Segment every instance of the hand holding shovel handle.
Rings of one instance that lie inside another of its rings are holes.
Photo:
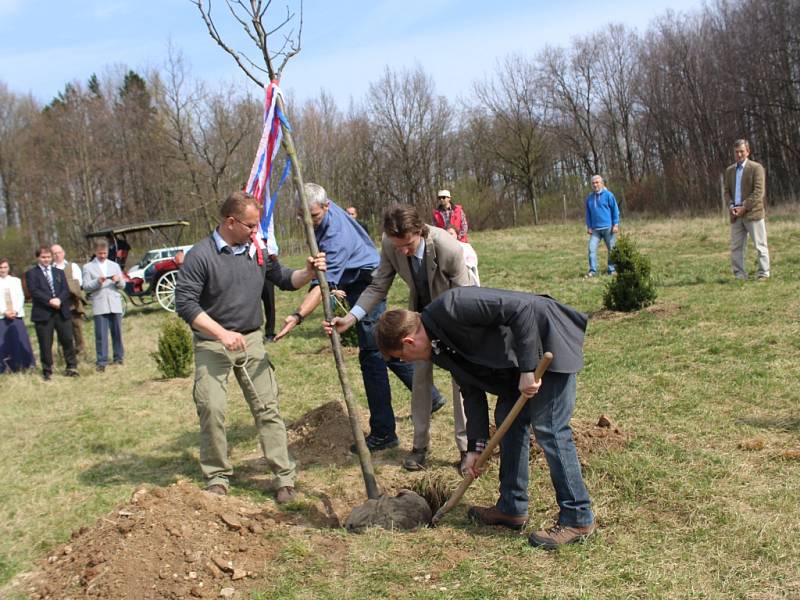
[[[475,463],[474,468],[480,470],[488,462],[494,450],[528,401],[527,397],[521,395],[499,427],[491,437],[486,446]],[[446,502],[435,514],[432,519],[432,524],[436,525],[444,515],[457,505],[475,478],[472,474],[468,473],[464,478],[459,486]],[[552,361],[553,353],[545,352],[536,369],[534,375],[535,380],[540,380]]]

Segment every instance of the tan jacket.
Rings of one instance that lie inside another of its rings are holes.
[[[450,236],[445,230],[428,225],[428,232],[425,238],[425,262],[432,301],[450,288],[474,285],[458,241]],[[418,310],[415,305],[417,296],[416,289],[408,258],[394,247],[385,234],[382,239],[380,264],[373,276],[372,283],[361,295],[357,303],[368,313],[382,300],[387,296],[396,275],[400,276],[409,287],[409,309]]]
[[[765,170],[761,164],[748,159],[745,164],[741,182],[741,196],[744,209],[743,218],[753,222],[765,218]],[[724,183],[725,199],[729,207],[733,206],[735,196],[736,176],[736,163],[726,168]]]

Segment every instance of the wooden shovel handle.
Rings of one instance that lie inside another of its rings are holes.
[[[475,464],[475,468],[480,469],[488,462],[494,450],[524,407],[529,399],[523,395],[521,395],[512,408],[490,439]],[[476,477],[468,473],[455,491],[441,508],[437,511],[432,520],[432,524],[436,525],[443,516],[459,503],[464,494]],[[534,375],[535,380],[540,380],[552,361],[554,355],[550,352],[545,352],[537,366]]]

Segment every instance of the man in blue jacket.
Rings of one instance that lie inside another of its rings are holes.
[[[320,250],[326,253],[327,279],[332,289],[343,291],[350,306],[356,306],[362,293],[371,285],[374,271],[380,263],[379,255],[367,232],[341,208],[329,199],[324,188],[314,183],[305,183],[305,193],[317,243]],[[391,401],[391,392],[387,367],[411,390],[415,366],[395,359],[385,362],[375,342],[373,331],[379,317],[386,310],[386,300],[383,296],[356,325],[359,348],[359,361],[370,413],[370,432],[365,438],[368,449],[373,452],[399,446],[396,430],[396,422]],[[285,319],[284,328],[274,337],[277,343],[314,311],[323,299],[318,284],[312,287],[297,310]],[[433,406],[442,402],[441,394],[435,387],[432,391]],[[355,453],[355,443],[350,449]]]
[[[619,232],[619,210],[615,196],[605,187],[603,179],[600,175],[594,175],[591,179],[592,192],[586,197],[586,217],[587,233],[589,237],[588,249],[589,269],[586,277],[591,278],[597,276],[597,249],[601,240],[605,243],[609,253],[609,258],[607,266],[607,273],[612,274],[616,270],[610,259],[610,253],[616,242],[616,236]]]

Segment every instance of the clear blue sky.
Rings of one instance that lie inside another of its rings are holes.
[[[386,65],[398,70],[419,64],[434,77],[438,92],[452,97],[469,92],[473,80],[490,75],[496,60],[514,51],[532,56],[547,44],[566,46],[574,36],[596,32],[609,22],[624,23],[643,32],[654,17],[662,15],[670,8],[680,13],[700,9],[702,0],[525,0],[305,0],[303,48],[285,70],[283,85],[299,100],[314,96],[324,87],[344,108],[350,97],[362,99],[370,82],[377,81]],[[185,55],[194,76],[216,85],[254,86],[209,36],[195,6],[187,0],[0,0],[0,80],[16,93],[30,93],[46,103],[71,80],[86,81],[90,75],[126,66],[142,72],[165,63],[168,41]],[[235,32],[222,0],[212,0],[216,15],[227,32]],[[275,9],[298,5],[297,0],[272,0]],[[249,49],[245,40],[236,45]]]

